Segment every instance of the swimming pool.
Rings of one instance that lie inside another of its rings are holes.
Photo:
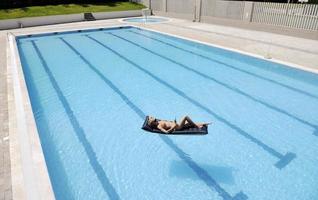
[[[121,21],[126,22],[141,23],[157,23],[164,22],[168,21],[168,19],[155,17],[146,17],[148,18],[143,17],[140,17],[136,18],[132,18],[124,19]]]
[[[20,56],[36,122],[56,199],[239,199],[252,199],[309,200],[318,198],[318,194],[316,186],[318,181],[317,158],[318,117],[318,75],[291,68],[278,64],[217,48],[133,27],[125,27],[24,37],[17,38]],[[213,121],[207,136],[165,136],[144,132],[141,128],[145,115],[153,115],[159,118],[172,119],[188,115],[197,121]]]

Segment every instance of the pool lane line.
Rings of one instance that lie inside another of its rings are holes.
[[[43,109],[43,105],[40,101],[40,95],[36,86],[35,80],[33,79],[29,64],[26,58],[23,48],[19,45],[17,45],[21,61],[23,73],[27,87],[28,93],[30,97],[30,100],[33,114],[35,119],[39,137],[40,137],[41,146],[46,148],[42,148],[47,168],[48,168],[49,176],[53,188],[53,192],[56,199],[64,198],[65,199],[75,199],[73,194],[71,192],[71,188],[69,184],[69,179],[66,175],[66,172],[64,168],[57,168],[54,166],[62,166],[62,162],[59,156],[57,151],[51,150],[55,146],[49,138],[49,134],[46,134],[40,131],[41,129],[48,130],[48,120],[44,117],[38,117],[41,116],[45,116]],[[59,177],[55,177],[53,172],[53,175],[51,170],[57,171],[65,179],[63,180],[59,179]],[[41,125],[38,125],[38,118],[42,121]]]
[[[165,25],[182,28],[184,29],[188,29],[193,30],[199,32],[204,32],[218,35],[225,36],[229,37],[242,39],[244,40],[248,40],[256,42],[263,43],[269,45],[277,46],[280,47],[294,50],[312,54],[318,54],[318,52],[316,51],[312,51],[304,49],[297,48],[289,46],[278,44],[270,42],[260,40],[244,37],[234,35],[223,33],[212,31],[195,28],[182,26],[180,25],[174,24],[170,24],[166,23],[163,25]],[[254,32],[253,34],[255,34]]]
[[[99,44],[116,55],[132,65],[134,67],[140,71],[146,74],[158,82],[174,92],[174,93],[187,100],[194,105],[203,110],[225,124],[230,127],[238,133],[248,139],[262,148],[273,156],[277,157],[279,160],[275,165],[278,169],[282,169],[283,168],[293,160],[296,156],[296,154],[289,152],[288,152],[284,155],[275,150],[271,147],[262,142],[246,132],[234,124],[233,124],[217,114],[197,101],[193,99],[180,90],[175,87],[152,73],[121,54],[94,38],[88,35],[83,35]]]
[[[193,54],[216,63],[220,64],[232,69],[249,75],[264,80],[273,84],[276,84],[286,88],[295,92],[301,93],[302,94],[313,98],[318,99],[318,96],[315,95],[297,88],[290,86],[280,82],[276,81],[272,79],[268,78],[262,76],[251,72],[247,70],[242,69],[226,63],[209,57],[195,52],[190,50],[187,50],[185,49],[172,44],[150,36],[130,30],[127,31],[129,32],[146,37],[147,38],[154,40],[167,45],[183,51],[186,52]],[[143,32],[147,32],[146,31],[139,29],[137,29]]]
[[[171,140],[168,136],[162,135],[158,135],[163,142],[169,147],[178,155],[180,159],[184,161],[209,188],[214,192],[216,191],[224,200],[245,200],[249,198],[242,192],[238,193],[233,197],[228,193],[210,176],[208,172],[207,172],[202,168],[186,153]],[[98,77],[102,80],[117,94],[140,118],[142,122],[145,119],[146,115],[143,111],[128,98],[120,89],[101,72],[91,63],[72,45],[67,41],[63,38],[60,38],[75,54],[79,56],[82,60],[91,70],[95,72]]]
[[[314,134],[318,131],[318,126],[300,118],[286,111],[275,106],[265,102],[257,98],[256,98],[240,89],[236,87],[232,86],[203,73],[177,61],[158,53],[147,48],[130,40],[127,39],[113,33],[107,32],[109,33],[104,33],[111,35],[127,42],[144,50],[163,59],[167,60],[185,69],[202,77],[209,80],[214,82],[230,90],[240,94],[245,97],[254,101],[255,102],[260,104],[268,108],[285,115],[289,117],[314,129],[313,131],[313,135],[318,136],[318,135]]]
[[[115,200],[119,200],[120,198],[117,192],[114,187],[109,180],[101,164],[99,163],[93,148],[86,137],[85,133],[79,122],[76,117],[71,107],[54,77],[54,76],[37,45],[33,40],[32,44],[37,54],[40,59],[42,65],[49,78],[51,83],[57,94],[59,99],[62,104],[64,109],[75,132],[79,140],[82,144],[84,148],[86,154],[93,169],[103,188],[108,195],[110,199]]]

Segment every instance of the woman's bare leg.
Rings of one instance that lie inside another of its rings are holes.
[[[178,129],[182,129],[186,126],[184,125],[187,125],[191,127],[198,127],[197,124],[194,123],[190,118],[191,117],[185,116],[185,118],[184,116],[180,122]]]

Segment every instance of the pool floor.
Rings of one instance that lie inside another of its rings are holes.
[[[129,27],[89,31],[45,35],[19,38],[18,43],[20,56],[36,122],[56,199],[215,199],[310,200],[318,198],[318,156],[318,76],[274,63],[137,28]],[[207,136],[165,136],[146,132],[140,129],[146,115],[151,115],[164,119],[178,119],[187,114],[196,121],[205,122],[213,122]]]

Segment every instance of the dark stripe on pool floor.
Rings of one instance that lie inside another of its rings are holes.
[[[291,162],[296,156],[296,154],[288,152],[284,155],[280,153],[271,147],[262,142],[246,132],[234,124],[233,124],[222,117],[218,115],[208,108],[203,105],[197,101],[186,95],[185,93],[166,82],[149,71],[130,60],[101,42],[94,38],[90,36],[87,35],[85,36],[89,38],[115,54],[132,65],[133,66],[151,77],[158,82],[173,91],[178,95],[189,101],[189,102],[213,116],[225,124],[230,127],[238,133],[259,146],[267,152],[273,156],[277,157],[280,160],[274,165],[278,168],[281,169]]]
[[[216,63],[218,63],[224,66],[241,72],[263,80],[267,81],[271,83],[276,84],[291,90],[302,94],[313,98],[318,99],[318,96],[315,95],[297,88],[292,87],[290,86],[271,79],[262,76],[243,69],[228,64],[201,54],[194,52],[190,50],[185,49],[172,44],[150,36],[130,30],[127,31],[135,34],[140,35],[167,45],[175,48],[198,56]],[[138,29],[138,30],[143,31],[145,30]]]
[[[50,179],[54,190],[54,194],[56,199],[75,199],[71,191],[70,182],[69,178],[67,177],[65,169],[62,167],[55,167],[58,166],[63,166],[62,161],[59,155],[58,156],[58,151],[52,150],[56,147],[54,143],[51,138],[51,135],[46,132],[49,128],[48,127],[49,122],[47,118],[43,117],[44,115],[44,109],[43,104],[40,100],[41,96],[42,97],[46,95],[40,95],[35,81],[32,76],[32,70],[30,69],[33,65],[29,63],[26,57],[25,52],[19,44],[18,46],[21,62],[23,65],[23,70],[25,81],[27,85],[28,93],[30,97],[32,108],[36,122],[39,133],[40,141],[43,148],[43,152],[45,156],[46,165],[49,171]],[[57,171],[60,176],[54,176]],[[62,180],[58,177],[66,177]]]
[[[86,154],[93,169],[103,188],[108,195],[110,199],[114,200],[118,200],[120,199],[118,194],[114,187],[109,180],[101,164],[99,163],[93,148],[87,139],[84,131],[77,119],[67,100],[54,77],[43,56],[37,45],[32,40],[32,44],[37,53],[42,65],[44,68],[57,94],[59,99],[63,106],[71,124],[79,140],[82,144],[84,148]]]
[[[202,73],[192,68],[174,60],[170,58],[153,51],[134,42],[110,32],[105,33],[108,34],[118,38],[127,42],[142,49],[155,55],[161,58],[169,61],[183,68],[204,78],[214,82],[230,90],[240,94],[254,101],[263,105],[268,108],[285,115],[289,117],[314,129],[313,133],[318,129],[317,125],[311,123],[289,113],[268,103],[256,98],[249,94],[235,87],[229,85],[223,82],[212,77]]]
[[[168,137],[163,135],[160,135],[161,140],[175,152],[197,175],[208,187],[212,189],[212,191],[216,191],[224,200],[244,200],[248,197],[242,192],[240,192],[233,197],[224,190],[209,174],[194,161],[193,161],[191,157],[187,154],[179,147]],[[142,121],[146,118],[146,114],[137,106],[118,88],[108,79],[76,49],[68,42],[64,38],[60,38],[63,42],[81,58],[89,67],[93,71],[115,92],[119,95],[126,104],[140,117]]]
[[[300,51],[313,54],[317,54],[318,52],[316,51],[312,51],[304,49],[292,47],[293,46],[288,46],[271,42],[269,42],[261,40],[254,39],[250,37],[243,37],[231,34],[222,33],[208,30],[200,29],[201,28],[187,27],[180,25],[175,24],[171,24],[165,23],[164,25],[175,27],[180,27],[180,28],[193,30],[199,32],[203,32],[215,34],[217,35],[221,35],[229,37],[242,39],[244,40],[248,40],[265,44],[270,45],[281,47],[289,49],[294,49],[292,50]]]

